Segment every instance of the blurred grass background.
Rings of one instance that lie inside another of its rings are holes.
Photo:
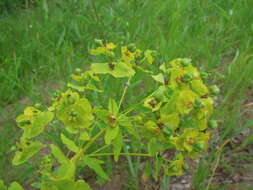
[[[11,169],[10,162],[12,154],[9,148],[15,143],[15,139],[18,133],[16,128],[12,121],[7,121],[8,115],[14,118],[22,98],[27,97],[34,103],[42,98],[38,87],[42,87],[60,80],[67,81],[70,75],[76,67],[84,67],[89,63],[87,51],[92,45],[95,38],[102,38],[118,44],[134,42],[139,47],[145,49],[151,48],[159,51],[164,61],[179,57],[191,57],[194,63],[202,70],[210,73],[211,83],[216,83],[222,91],[215,117],[220,120],[219,144],[223,143],[228,139],[237,136],[243,129],[252,127],[253,116],[252,111],[253,79],[253,0],[180,0],[71,0],[0,0],[0,7],[0,130],[1,134],[0,153],[0,177],[8,181],[14,179],[24,181],[34,170],[28,167],[20,176],[21,170]],[[208,162],[201,162],[199,169],[195,172],[194,185],[197,190],[203,188],[203,180],[211,176],[211,171],[200,170],[215,160],[215,153],[210,153]],[[6,110],[9,105],[16,106],[15,112],[11,113]],[[247,138],[243,147],[252,145],[253,140]],[[251,129],[249,137],[253,134]]]

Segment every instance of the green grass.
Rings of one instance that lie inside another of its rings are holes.
[[[28,97],[34,103],[42,98],[38,87],[42,87],[60,80],[67,81],[71,72],[77,67],[84,67],[89,64],[89,56],[86,51],[93,46],[93,39],[101,38],[118,43],[126,43],[135,42],[139,48],[151,48],[160,52],[162,59],[159,61],[170,60],[177,57],[191,57],[194,63],[204,71],[210,72],[211,83],[215,83],[220,86],[222,91],[216,113],[215,118],[221,120],[219,138],[220,144],[234,135],[253,116],[248,114],[242,105],[249,100],[253,90],[249,88],[253,81],[253,60],[252,56],[253,50],[253,0],[208,0],[204,1],[198,0],[144,0],[110,0],[91,1],[87,0],[77,0],[69,1],[59,0],[48,3],[44,0],[37,7],[25,10],[14,11],[10,14],[3,14],[0,18],[0,105],[1,114],[0,118],[11,114],[13,118],[17,112],[7,113],[6,107],[9,103],[14,105],[23,97]],[[10,168],[10,161],[12,154],[8,150],[13,144],[18,133],[13,123],[5,121],[0,123],[2,136],[0,150],[1,154],[0,167],[0,177],[9,181],[20,175]],[[201,182],[211,174],[202,169],[209,166],[209,162],[201,162],[194,184],[198,187],[202,187]],[[209,157],[210,162],[215,159],[215,155],[211,153]],[[252,143],[252,139],[247,141],[247,145]],[[6,170],[9,175],[4,175]]]

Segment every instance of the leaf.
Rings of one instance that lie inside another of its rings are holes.
[[[160,117],[159,122],[165,124],[163,125],[167,125],[173,128],[174,129],[176,129],[178,126],[180,122],[180,118],[178,113],[173,113],[169,114],[161,114]]]
[[[60,181],[56,181],[44,183],[41,189],[42,190],[92,190],[88,184],[84,181],[83,180],[79,180],[75,182],[74,180],[58,180]]]
[[[23,137],[28,139],[33,138],[37,136],[43,132],[46,125],[50,122],[51,122],[54,116],[55,115],[51,112],[39,112],[38,115],[34,116],[33,116],[24,115],[27,114],[31,115],[30,111],[32,110],[28,109],[25,113],[26,114],[20,115],[16,120],[18,123],[23,120],[24,121],[29,121],[30,124],[23,127],[22,128],[24,131]]]
[[[161,83],[164,84],[164,77],[162,73],[160,73],[156,75],[152,75],[152,78],[156,81]]]
[[[154,178],[157,182],[159,174],[159,173],[161,169],[162,164],[162,160],[163,161],[161,157],[157,157],[156,160],[155,165],[155,169],[153,175]]]
[[[62,151],[56,146],[56,145],[52,144],[50,145],[51,151],[54,156],[58,161],[59,163],[64,164],[69,162],[69,161]]]
[[[88,133],[89,132],[83,131],[82,131],[80,135],[79,139],[83,141],[86,141],[90,139],[90,137]]]
[[[193,91],[189,90],[182,90],[179,94],[179,95],[176,102],[176,107],[179,113],[185,115],[185,114],[189,114],[189,113],[192,109],[193,108],[193,104],[195,100],[198,96]]]
[[[66,106],[58,111],[56,113],[57,119],[58,119],[64,123],[66,127],[75,128],[89,128],[93,121],[93,111],[88,99],[84,98],[82,98],[73,104]],[[75,116],[71,116],[70,111],[75,114]]]
[[[115,116],[118,114],[119,108],[115,100],[111,98],[109,100],[108,108],[109,112],[113,114]]]
[[[109,178],[105,172],[104,171],[100,164],[103,163],[103,162],[97,159],[88,157],[85,157],[83,160],[86,165],[91,169],[95,171],[97,175],[99,175],[102,179],[107,180],[109,180]]]
[[[12,182],[14,183],[11,183],[10,188],[9,186],[8,190],[24,190],[22,186],[16,182]]]
[[[67,146],[67,148],[73,152],[77,153],[79,150],[80,149],[76,146],[75,142],[68,138],[63,134],[61,134],[61,139],[63,143]]]
[[[93,90],[98,92],[102,92],[102,90],[97,89],[94,85],[90,84],[88,84],[84,86],[77,85],[70,83],[67,84],[68,87],[76,90],[80,92],[84,92],[86,90]]]
[[[108,63],[92,63],[90,67],[91,71],[97,74],[107,74],[111,72],[109,71],[111,71],[109,66]]]
[[[107,144],[111,144],[111,141],[116,138],[116,135],[117,137],[119,131],[119,127],[118,126],[113,128],[111,127],[107,127],[105,134],[105,143]]]
[[[0,182],[0,190],[7,190],[7,187],[5,186],[3,181],[1,179]]]
[[[31,142],[30,144],[24,147],[23,147],[22,151],[17,152],[12,161],[12,164],[15,165],[19,165],[25,162],[33,156],[38,152],[40,151],[40,150],[43,146],[43,144],[39,142]]]
[[[119,78],[130,77],[134,75],[135,73],[135,72],[131,67],[131,66],[126,63],[122,62],[119,62],[115,63],[111,63],[114,64],[114,68],[112,70],[110,67],[108,63],[93,63],[91,66],[91,71],[97,74],[110,74],[114,76],[115,78]]]
[[[114,146],[113,153],[114,151],[114,160],[117,162],[119,158],[120,153],[122,149],[123,143],[123,139],[121,131],[119,131],[117,136],[114,140],[113,144]]]
[[[121,62],[119,62],[115,64],[115,69],[110,72],[110,74],[114,76],[116,78],[132,77],[135,73],[135,72],[127,63]]]
[[[191,84],[191,88],[198,94],[201,96],[206,95],[210,92],[209,91],[208,89],[202,81],[203,80],[199,80],[195,79],[196,80],[192,80]]]
[[[76,183],[76,189],[74,190],[92,190],[88,184],[84,181],[82,180],[78,180]]]
[[[152,138],[148,143],[148,149],[149,153],[151,156],[155,156],[159,150],[159,145],[156,139],[154,138]]]
[[[146,180],[149,178],[150,175],[151,177],[153,165],[148,161],[146,162],[145,163],[145,167],[142,177],[145,181]]]
[[[70,180],[74,179],[76,166],[75,165],[73,162],[68,161],[67,163],[64,163],[58,167],[54,173],[51,177],[51,180]]]

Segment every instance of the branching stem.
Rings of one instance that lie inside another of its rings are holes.
[[[151,155],[150,154],[142,153],[121,153],[118,155],[123,156],[129,156],[127,155],[132,156],[138,156],[151,157]],[[90,154],[86,156],[112,156],[115,154],[113,153],[98,153],[96,154]]]

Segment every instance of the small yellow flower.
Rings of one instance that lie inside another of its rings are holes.
[[[151,64],[154,62],[154,58],[152,54],[155,52],[151,50],[146,50],[144,53],[144,55],[148,63]]]
[[[108,43],[104,45],[96,48],[97,49],[92,49],[88,52],[92,55],[97,55],[110,53],[112,50],[116,48],[116,45],[113,43]]]
[[[128,62],[129,62],[135,59],[135,52],[130,52],[132,51],[128,50],[127,46],[122,46],[121,48],[121,52],[123,61]]]
[[[202,150],[206,150],[208,146],[208,142],[210,135],[211,134],[207,133],[201,132],[194,128],[186,128],[185,130],[184,128],[183,134],[179,135],[180,136],[173,137],[172,141],[175,146],[177,150],[184,152],[189,156],[192,158],[195,158]]]

